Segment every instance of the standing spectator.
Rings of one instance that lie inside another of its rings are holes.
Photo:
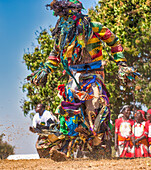
[[[149,148],[148,146],[149,154],[150,158],[151,156],[151,110],[150,108],[147,112],[146,119],[147,117],[147,126],[148,136],[148,140]]]
[[[132,153],[133,153],[135,157],[147,157],[148,155],[148,148],[147,135],[147,131],[145,117],[144,118],[145,112],[141,110],[138,110],[135,115],[135,120],[136,120],[132,128],[132,138],[133,144],[136,146],[133,146]]]
[[[115,126],[115,144],[116,156],[119,157],[131,157],[131,137],[133,122],[133,120],[129,119],[130,113],[131,113],[130,106],[126,105],[125,105],[120,112],[121,113],[124,115],[120,118],[118,119],[116,119]]]

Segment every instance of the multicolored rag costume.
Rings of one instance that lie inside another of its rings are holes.
[[[104,64],[102,52],[102,41],[106,43],[111,48],[111,52],[115,62],[119,65],[125,65],[126,60],[123,54],[123,49],[118,38],[108,28],[97,22],[92,22],[88,16],[81,13],[83,6],[79,0],[61,0],[63,1],[53,0],[51,4],[46,6],[53,10],[54,10],[54,15],[59,16],[57,23],[52,33],[55,40],[54,48],[51,52],[45,63],[41,65],[43,67],[32,75],[32,82],[37,85],[44,85],[46,82],[46,78],[48,74],[56,70],[60,62],[62,63],[65,71],[70,77],[68,82],[63,91],[60,92],[64,99],[61,104],[59,111],[61,115],[60,120],[61,131],[63,134],[74,138],[70,147],[73,148],[81,139],[81,149],[85,151],[85,148],[91,152],[95,146],[104,146],[106,141],[110,140],[110,123],[109,94],[104,83]]]
[[[129,119],[131,120],[125,120],[122,118],[118,118],[120,119],[116,119],[115,126],[115,133],[118,134],[118,149],[116,155],[118,157],[131,157],[133,156],[131,152],[132,144],[131,138],[132,134],[132,127],[134,123],[133,120]]]

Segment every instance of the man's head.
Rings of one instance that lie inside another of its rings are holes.
[[[45,105],[41,104],[38,104],[36,107],[35,112],[36,110],[37,114],[38,112],[41,117],[45,109]]]
[[[147,120],[149,120],[151,123],[151,110],[150,108],[147,112],[146,116]]]
[[[130,113],[131,115],[131,110],[129,105],[125,105],[125,107],[124,105],[120,112],[122,115],[123,113],[123,118],[128,119],[129,119]]]

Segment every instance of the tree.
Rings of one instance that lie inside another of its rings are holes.
[[[22,106],[21,106],[24,112],[25,117],[29,112],[29,111],[33,110],[38,103],[42,103],[46,105],[46,109],[55,112],[56,109],[60,102],[60,100],[58,96],[57,95],[58,91],[57,89],[58,85],[62,84],[66,84],[67,78],[69,77],[65,76],[62,79],[63,66],[60,64],[57,70],[54,72],[48,75],[48,80],[45,87],[37,86],[34,85],[29,82],[26,81],[22,86],[23,92],[26,92],[27,99],[23,101]],[[24,54],[23,59],[26,65],[28,70],[31,70],[31,73],[40,68],[39,67],[41,62],[45,63],[47,56],[48,58],[49,54],[53,47],[54,41],[51,36],[48,32],[47,30],[41,30],[41,33],[37,32],[37,37],[38,45],[39,46],[35,47],[34,52],[29,52]],[[31,113],[32,117],[33,113]]]
[[[89,9],[89,15],[93,21],[97,21],[108,27],[108,28],[118,36],[125,50],[124,54],[128,61],[127,62],[129,66],[132,66],[139,71],[138,72],[142,74],[142,78],[136,81],[136,83],[134,87],[119,86],[118,73],[118,69],[116,65],[111,60],[106,67],[106,78],[105,83],[111,95],[110,99],[111,109],[112,115],[113,120],[117,117],[120,107],[125,104],[133,104],[133,93],[135,94],[135,98],[137,102],[138,107],[144,105],[148,108],[151,108],[151,65],[151,12],[150,14],[151,9],[151,5],[149,0],[119,0],[121,1],[115,0],[100,0],[97,5],[93,8]],[[108,55],[105,51],[104,54],[105,58],[108,59]],[[108,51],[110,50],[106,47]]]
[[[10,155],[14,154],[14,148],[16,147],[12,146],[6,142],[4,142],[2,141],[4,134],[1,134],[0,137],[0,159],[5,159]]]

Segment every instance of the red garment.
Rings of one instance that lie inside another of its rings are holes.
[[[148,157],[148,144],[147,139],[148,131],[147,133],[147,128],[146,124],[147,125],[145,121],[144,121],[140,123],[135,122],[135,123],[132,128],[132,136],[135,137],[135,140],[143,136],[146,136],[146,138],[136,143],[135,152],[135,157]],[[132,151],[133,150],[132,152],[134,152],[134,145],[133,147]],[[135,133],[134,131],[135,129]]]
[[[134,120],[128,119],[130,120],[125,120],[122,118],[118,118],[120,119],[116,119],[115,124],[115,133],[118,134],[118,153],[119,157],[132,157],[131,150],[132,144],[131,140],[132,128],[134,122],[132,121]]]
[[[149,154],[150,158],[151,156],[151,121],[147,121],[146,124],[148,135],[148,139],[147,137],[148,141],[149,147],[148,146]]]

